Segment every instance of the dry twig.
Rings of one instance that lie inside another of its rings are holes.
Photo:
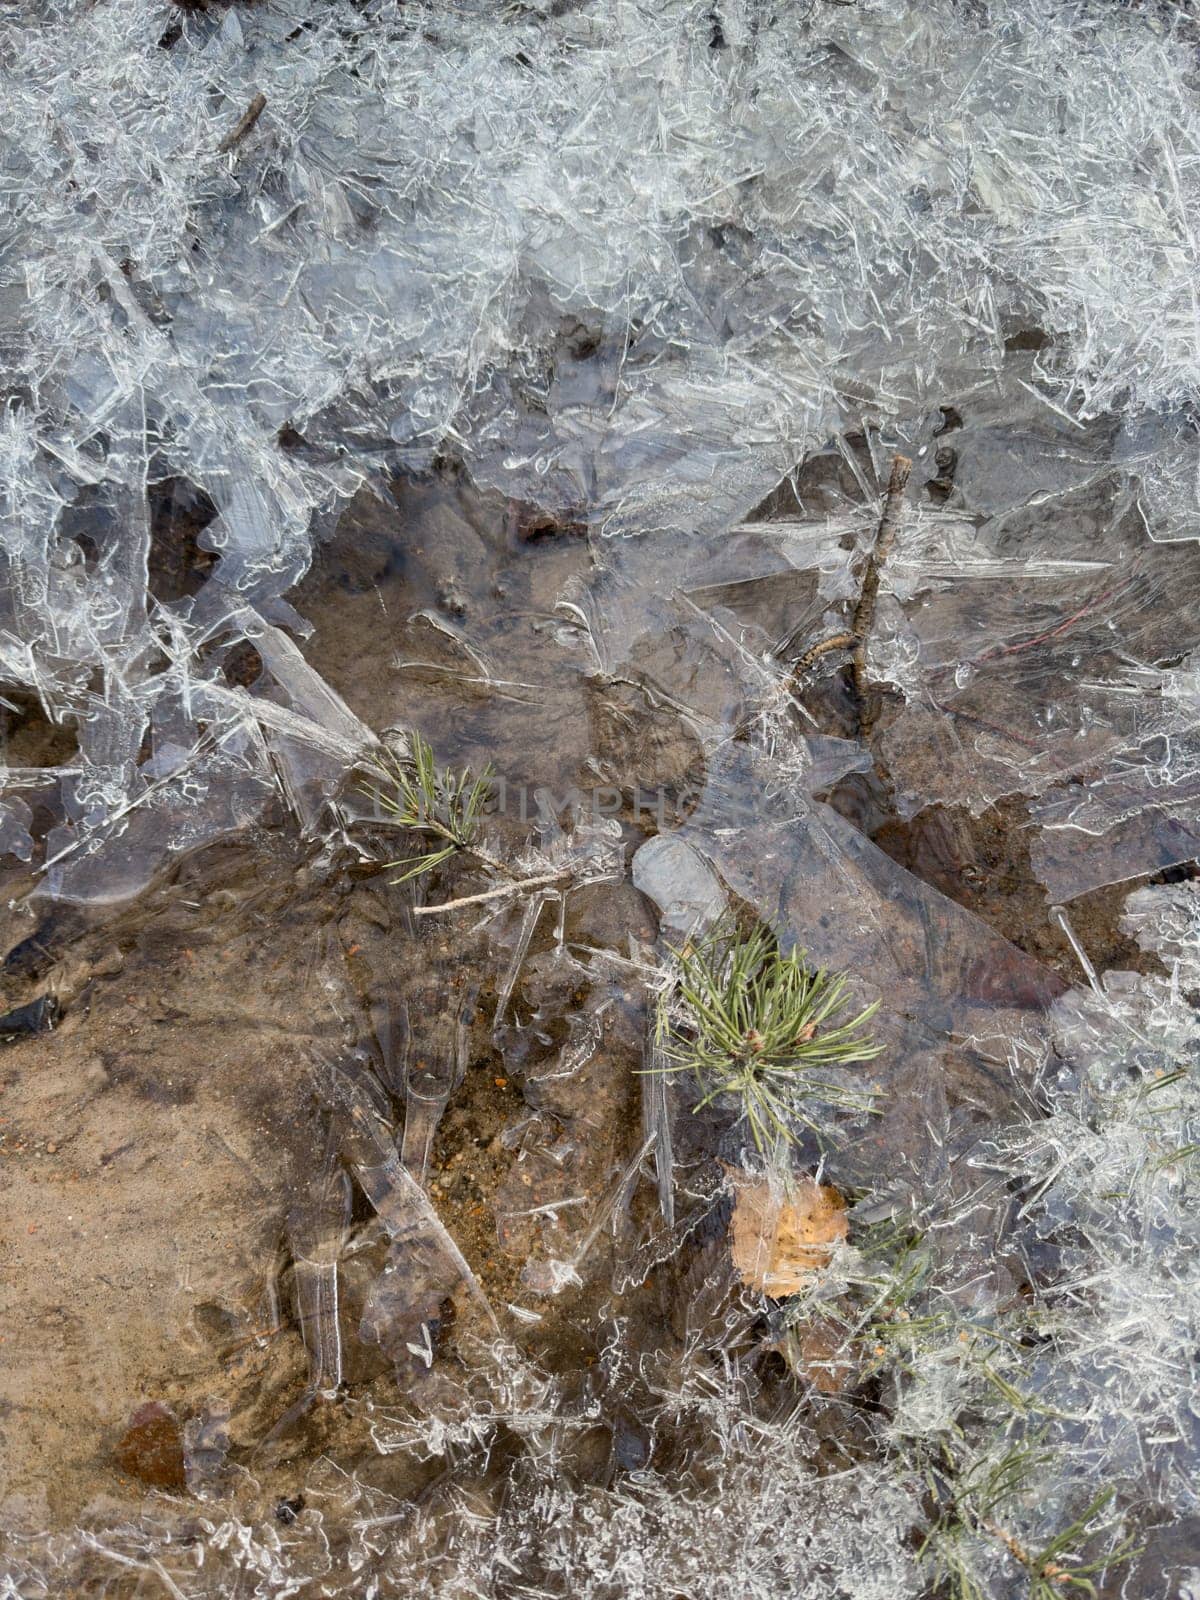
[[[912,467],[910,458],[897,454],[893,459],[882,510],[874,541],[867,563],[850,630],[832,635],[809,647],[798,659],[793,669],[794,676],[806,672],[820,657],[837,649],[851,647],[854,683],[858,702],[860,734],[869,733],[870,721],[866,712],[866,697],[868,685],[866,658],[867,642],[873,627],[882,570],[894,545],[904,493]]]
[[[813,645],[799,657],[793,670],[797,672],[806,671],[820,657],[836,649],[847,647],[855,643],[855,635],[851,632],[842,632],[830,636]]]
[[[904,493],[913,464],[909,458],[897,454],[893,459],[882,511],[872,551],[869,557],[851,630],[855,641],[853,660],[854,681],[861,708],[868,686],[866,660],[867,641],[873,627],[881,574],[894,543]]]
[[[527,889],[559,882],[571,875],[568,869],[559,869],[558,871],[513,881],[486,891],[433,905],[418,906],[413,908],[413,916],[427,916],[441,913],[462,907],[486,902]]]
[[[228,153],[239,145],[253,129],[266,107],[268,98],[260,92],[256,92],[247,109],[237,123],[221,141],[217,148],[220,154]]]

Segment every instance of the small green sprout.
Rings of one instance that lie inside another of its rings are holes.
[[[387,862],[386,866],[406,869],[394,882],[401,883],[431,871],[462,850],[476,850],[483,808],[489,796],[492,771],[490,764],[476,777],[467,768],[458,773],[436,764],[430,744],[419,733],[413,735],[411,754],[404,758],[388,755],[377,759],[373,770],[383,782],[363,786],[392,824],[421,833],[435,841],[434,847],[424,854]]]
[[[772,934],[764,927],[744,938],[731,921],[724,920],[699,942],[686,944],[675,956],[673,980],[659,998],[656,1023],[659,1062],[653,1069],[666,1073],[692,1072],[704,1094],[693,1110],[697,1112],[725,1094],[739,1099],[757,1150],[763,1155],[778,1140],[794,1143],[796,1124],[817,1128],[804,1106],[807,1099],[862,1110],[870,1106],[872,1095],[850,1091],[824,1073],[873,1058],[882,1052],[865,1029],[878,1001],[844,1022],[846,979],[807,966],[804,950],[782,955]]]

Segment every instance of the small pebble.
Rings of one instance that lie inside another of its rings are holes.
[[[54,1142],[48,1142],[45,1148],[47,1153],[53,1155],[58,1152],[58,1145]]]
[[[177,1493],[186,1490],[186,1478],[182,1428],[171,1410],[160,1402],[152,1401],[134,1411],[114,1450],[116,1461],[123,1471],[154,1487]]]

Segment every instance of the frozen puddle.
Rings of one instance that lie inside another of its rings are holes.
[[[16,0],[1,21],[4,407],[0,408],[0,871],[5,877],[0,1046],[0,1595],[659,1597],[1179,1597],[1195,1590],[1200,743],[1196,240],[1200,137],[1193,21],[1176,10],[738,3],[550,4]],[[743,952],[763,955],[729,1010]]]

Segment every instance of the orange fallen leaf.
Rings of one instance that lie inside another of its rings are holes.
[[[731,1227],[731,1249],[733,1262],[743,1282],[777,1300],[798,1293],[831,1258],[834,1246],[849,1235],[845,1203],[838,1190],[805,1176],[785,1191],[764,1181],[729,1172],[735,1198]]]

